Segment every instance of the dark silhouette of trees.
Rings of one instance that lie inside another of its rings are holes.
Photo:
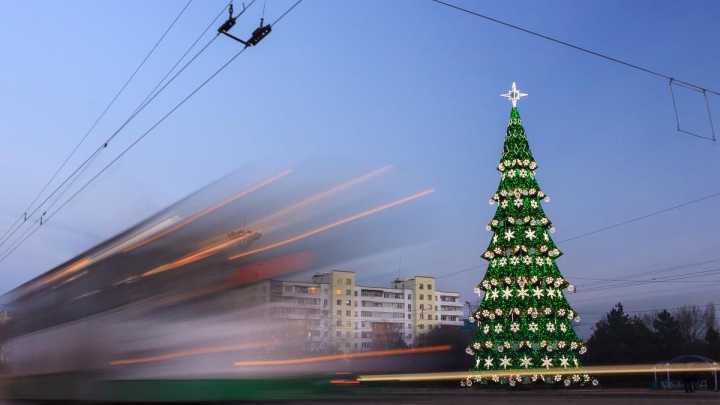
[[[720,337],[714,303],[709,304],[704,308],[693,305],[684,306],[672,311],[664,310],[642,316],[630,316],[624,312],[623,304],[619,303],[594,325],[593,333],[587,341],[588,351],[584,357],[585,364],[599,365],[604,364],[652,364],[686,354],[704,355],[715,360],[720,360]]]

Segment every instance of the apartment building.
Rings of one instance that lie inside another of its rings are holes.
[[[401,343],[413,345],[420,335],[440,327],[459,328],[463,323],[463,306],[459,301],[459,293],[436,290],[434,277],[418,276],[408,279],[395,279],[388,288],[356,285],[355,273],[351,271],[335,270],[329,273],[314,274],[310,283],[306,282],[267,280],[260,285],[264,310],[271,316],[287,319],[299,335],[306,334],[310,344],[319,346],[331,345],[343,351],[361,351],[386,349],[396,347]]]

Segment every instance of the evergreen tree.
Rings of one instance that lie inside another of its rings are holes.
[[[549,234],[555,231],[540,204],[541,200],[550,201],[536,181],[534,172],[538,167],[532,155],[515,101],[522,95],[514,88],[507,95],[513,102],[501,159],[497,169],[502,173],[500,184],[489,203],[498,205],[495,215],[487,227],[493,234],[490,244],[482,257],[490,262],[485,277],[475,290],[480,296],[484,291],[484,298],[470,320],[478,323],[478,331],[473,342],[465,351],[474,356],[475,364],[463,385],[471,385],[475,382],[506,382],[511,385],[541,381],[565,384],[584,384],[591,381],[591,377],[583,372],[578,357],[587,350],[574,331],[571,322],[579,322],[579,318],[569,305],[563,293],[564,289],[575,290],[561,275],[555,261],[561,254]],[[512,371],[525,371],[537,369],[537,374],[523,376]]]
[[[645,324],[642,319],[636,316],[632,318],[625,313],[622,303],[618,303],[614,308],[595,324],[592,336],[588,339],[587,344],[589,351],[588,355],[583,356],[588,364],[627,364],[653,362],[658,360],[656,349],[652,342],[656,340],[656,335]]]
[[[666,310],[663,310],[655,314],[652,324],[656,334],[656,340],[659,352],[669,359],[678,355],[682,337],[680,331],[679,324],[672,314]]]

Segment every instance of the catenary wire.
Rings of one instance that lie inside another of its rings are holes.
[[[244,47],[192,92],[164,116],[124,150],[114,159],[108,163],[105,167],[89,180],[85,184],[66,200],[63,204],[50,214],[44,222],[48,221],[86,188],[103,173],[126,153],[144,138],[187,101],[229,65],[248,48]],[[14,250],[21,245],[41,227],[38,227],[26,237],[7,254],[0,259],[0,262],[4,261]],[[277,20],[272,24],[274,25],[304,0],[299,0],[292,6]],[[218,38],[216,35],[213,39]],[[203,50],[212,42],[211,41]]]
[[[71,158],[105,115],[147,61],[170,31],[192,2],[192,0],[189,0],[167,29],[127,80],[86,133],[76,145],[68,156],[25,210],[23,214],[7,230],[1,238],[0,246],[4,245],[17,231],[27,220],[29,212],[40,197],[67,164]],[[80,168],[86,165],[99,151],[95,151],[76,171],[72,173],[68,179],[74,176]],[[48,198],[41,203],[29,216],[31,217],[50,199]],[[23,217],[23,221],[17,228],[13,229]],[[57,188],[60,189],[67,180]]]
[[[657,215],[663,213],[679,208],[715,197],[720,196],[720,193],[716,193],[694,200],[645,215],[639,217],[606,227],[590,232],[573,237],[557,242],[559,244],[578,239],[598,233],[618,227]],[[487,264],[482,264],[441,276],[436,278],[443,278],[469,271],[478,268],[487,267]]]
[[[26,214],[37,201],[42,194],[65,166],[69,160],[75,153],[81,145],[116,101],[156,49],[188,7],[193,0],[190,0],[183,8],[153,47],[134,71],[125,83],[89,129],[74,148],[65,160],[29,205],[25,211]],[[9,228],[10,230],[15,224]]]
[[[538,33],[512,24],[504,22],[482,14],[439,0],[431,0],[434,2],[466,13],[472,15],[524,32],[571,48],[614,62],[635,69],[660,77],[680,83],[718,95],[720,95],[720,92],[711,90],[683,81],[674,78],[643,67],[626,62],[579,46]]]
[[[191,64],[212,44],[217,37],[216,35],[197,53],[158,91],[148,100],[137,109],[134,113],[130,115],[122,125],[79,166],[37,207],[27,217],[31,217],[36,213],[58,192],[65,186],[65,184],[78,174],[93,159],[108,146],[109,142],[113,140],[119,133],[127,125],[169,85]],[[22,226],[26,221],[22,221],[4,240],[0,241],[0,247],[4,245]]]

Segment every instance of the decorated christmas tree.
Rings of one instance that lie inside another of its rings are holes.
[[[514,384],[540,381],[568,385],[598,383],[582,370],[579,358],[586,350],[584,343],[579,339],[570,322],[579,322],[579,317],[570,307],[562,290],[574,291],[574,287],[564,279],[556,264],[556,260],[562,254],[549,235],[554,232],[551,220],[546,217],[540,202],[550,200],[539,187],[534,173],[538,166],[532,155],[516,103],[519,98],[526,95],[517,91],[514,82],[511,91],[502,96],[510,98],[513,105],[504,143],[502,157],[497,169],[502,173],[500,184],[489,204],[499,204],[495,215],[486,229],[493,233],[488,249],[481,255],[490,262],[485,277],[475,290],[483,299],[477,310],[469,319],[479,327],[474,340],[466,352],[475,357],[475,364],[463,385],[493,382]]]

